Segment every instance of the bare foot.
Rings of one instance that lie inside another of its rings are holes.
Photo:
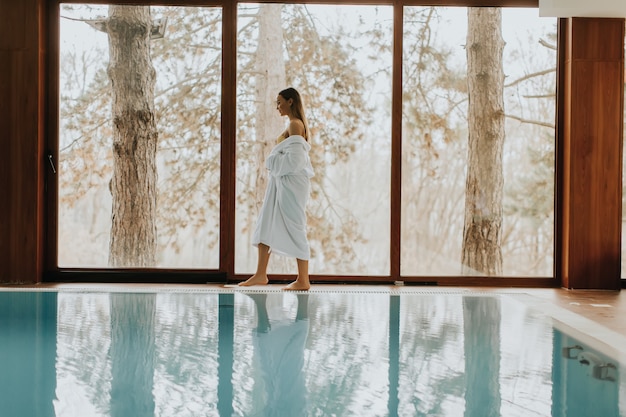
[[[306,281],[302,280],[296,279],[297,280],[284,287],[283,290],[288,291],[306,291],[310,289],[310,284],[307,279]]]
[[[239,283],[238,285],[241,286],[247,286],[264,285],[268,284],[269,280],[267,276],[268,275],[258,275],[256,274],[251,277],[245,281]]]

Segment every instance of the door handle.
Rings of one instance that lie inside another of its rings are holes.
[[[52,153],[48,153],[48,160],[52,170],[53,174],[56,174],[56,169],[54,164],[53,157]]]

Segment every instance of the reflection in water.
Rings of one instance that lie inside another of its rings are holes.
[[[111,339],[110,312],[110,301],[109,294],[93,294],[67,293],[58,295],[58,317],[57,340],[58,354],[56,366],[57,389],[56,393],[55,410],[57,416],[89,416],[97,417],[108,416],[110,412],[110,397],[111,369],[109,352]]]
[[[155,341],[157,352],[156,366],[154,378],[155,416],[191,417],[196,416],[216,416],[218,412],[218,390],[224,387],[217,378],[229,378],[223,374],[224,368],[232,367],[232,360],[226,356],[225,349],[232,349],[232,343],[224,335],[232,325],[232,301],[229,309],[218,308],[218,299],[232,297],[232,294],[213,295],[186,293],[173,293],[171,294],[157,294],[156,305]],[[229,401],[226,396],[219,404],[222,408]],[[223,356],[218,362],[218,352]],[[226,313],[230,308],[230,318]]]
[[[388,294],[377,294],[339,293],[329,297],[324,294],[310,295],[310,329],[305,356],[305,371],[307,383],[308,403],[308,416],[327,416],[331,415],[344,416],[383,416],[387,414],[389,389],[388,378],[388,319],[390,298]]]
[[[128,416],[388,416],[541,416],[620,416],[619,393],[625,386],[619,376],[620,364],[554,328],[543,315],[497,297],[477,297],[373,293],[271,294],[238,292],[234,294],[107,294],[0,293],[0,415],[39,417]]]
[[[388,377],[389,383],[388,414],[390,417],[398,415],[398,410],[399,398],[398,394],[400,370],[400,358],[399,354],[400,350],[400,296],[390,296],[389,317],[389,368]]]
[[[220,417],[230,417],[233,413],[233,387],[232,383],[233,371],[233,345],[234,339],[233,335],[234,325],[234,294],[219,294],[219,324],[218,347],[218,409]]]
[[[111,345],[110,350],[112,377],[111,384],[111,417],[153,417],[155,413],[155,401],[152,393],[155,364],[155,308],[156,294],[136,294],[116,293],[110,295],[111,309]]]
[[[254,415],[271,417],[298,416],[305,416],[307,407],[306,396],[305,377],[303,371],[305,345],[309,329],[308,310],[308,294],[297,294],[297,310],[295,318],[290,320],[270,321],[267,309],[267,294],[261,293],[252,293],[248,295],[254,300],[257,314],[257,325],[253,335],[254,351],[259,360],[261,374],[264,382],[263,405],[254,410]]]
[[[464,297],[463,302],[465,374],[466,374],[465,403],[465,417],[499,417],[501,412],[500,384],[499,380],[500,374],[500,299],[487,297]]]
[[[56,380],[55,367],[56,345],[56,327],[57,293],[6,293],[0,292],[0,416],[16,416],[50,417],[54,416],[53,402],[55,397]]]
[[[400,348],[399,415],[426,416],[462,416],[464,408],[463,396],[465,387],[463,347],[463,320],[462,299],[458,297],[414,296],[401,296],[400,335]]]

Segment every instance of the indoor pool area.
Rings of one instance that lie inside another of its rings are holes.
[[[626,327],[621,323],[626,303],[618,292],[541,289],[430,288],[403,286],[317,285],[307,292],[286,292],[276,285],[246,288],[214,285],[120,285],[60,284],[47,286],[3,287],[0,291],[0,415],[25,417],[260,416],[435,416],[606,417],[626,415],[626,384],[621,376],[626,362]]]

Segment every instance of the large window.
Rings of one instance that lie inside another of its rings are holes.
[[[221,8],[61,5],[60,75],[58,261],[60,267],[134,267],[217,268],[219,260],[219,198],[221,83]],[[149,23],[152,34],[142,48],[128,46],[137,41],[124,31],[123,23],[136,28]],[[138,118],[133,122],[133,112],[146,109],[154,124]],[[145,85],[133,91],[125,80],[142,78]],[[113,53],[117,58],[113,66],[110,57]],[[112,224],[123,216],[122,224]],[[109,24],[114,19],[122,25]]]
[[[56,225],[59,268],[99,269],[124,268],[215,270],[243,277],[256,269],[257,253],[251,241],[268,178],[264,162],[287,122],[276,110],[277,93],[288,86],[301,92],[310,129],[311,158],[315,174],[307,207],[308,235],[311,247],[310,274],[326,277],[381,277],[386,280],[452,276],[552,277],[554,258],[554,210],[556,74],[556,19],[538,18],[536,9],[267,3],[217,3],[224,6],[204,7],[61,4],[59,50],[58,206]],[[269,274],[293,274],[297,269],[294,260],[272,256]],[[485,54],[475,54],[480,43],[490,45]],[[491,82],[479,84],[486,73]]]
[[[276,109],[277,93],[289,86],[295,87],[302,95],[311,132],[311,158],[315,172],[308,209],[309,238],[312,254],[310,272],[325,274],[387,275],[389,271],[389,230],[390,202],[389,191],[391,126],[392,8],[387,6],[337,6],[274,4],[241,4],[238,9],[237,154],[237,174],[236,273],[249,273],[255,270],[257,254],[251,240],[266,184],[265,158],[286,126],[287,120],[280,117]],[[270,262],[270,272],[293,273],[296,269],[294,260],[274,257]]]
[[[472,8],[406,7],[404,13],[402,168],[402,275],[475,275],[552,276],[553,249],[556,59],[556,19],[537,18],[536,9],[473,9],[485,12],[472,14]],[[496,44],[497,33],[501,33],[503,51],[500,55],[496,49],[475,58],[481,68],[471,68],[467,60],[470,41],[485,49]],[[470,81],[484,76],[480,72],[490,72],[491,79],[487,87]],[[487,113],[503,106],[504,113],[500,115]],[[504,76],[496,86],[498,70]],[[480,95],[488,88],[491,96]]]

